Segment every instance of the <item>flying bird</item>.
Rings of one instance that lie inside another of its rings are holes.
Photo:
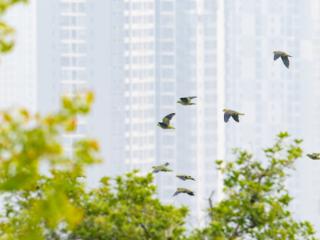
[[[196,104],[192,102],[192,99],[198,98],[195,96],[192,96],[188,97],[183,97],[179,99],[180,100],[176,102],[182,105],[194,105]]]
[[[172,195],[175,196],[181,193],[183,193],[187,194],[191,196],[194,196],[195,195],[194,192],[188,189],[184,188],[177,188],[176,192]]]
[[[320,160],[320,153],[311,153],[306,155],[308,156],[308,157],[313,160]]]
[[[170,125],[171,118],[172,119],[175,115],[175,113],[173,113],[166,115],[162,120],[162,122],[158,122],[158,124],[157,125],[163,129],[175,129],[174,127]]]
[[[284,64],[288,69],[289,67],[289,57],[293,57],[292,56],[285,52],[281,51],[276,51],[272,52],[274,53],[274,61],[278,59],[280,56]]]
[[[176,175],[176,177],[184,181],[189,180],[193,180],[194,181],[196,180],[192,177],[187,175]]]
[[[161,165],[151,167],[153,168],[153,172],[152,170],[153,173],[164,172],[171,172],[172,170],[168,168],[169,164],[167,161],[166,163]]]
[[[240,113],[236,111],[228,109],[223,109],[224,115],[224,121],[226,122],[230,121],[229,120],[231,116],[236,122],[239,122],[239,117],[240,115],[244,115],[244,113]]]

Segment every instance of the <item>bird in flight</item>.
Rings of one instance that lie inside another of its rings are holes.
[[[308,157],[313,160],[320,160],[320,153],[311,153],[306,155],[308,156]]]
[[[289,67],[289,57],[293,57],[292,56],[285,52],[281,51],[276,51],[272,52],[274,53],[274,61],[278,59],[280,56],[284,64],[288,69]]]
[[[241,113],[233,110],[227,109],[223,109],[224,115],[224,121],[226,122],[230,121],[229,120],[231,116],[236,122],[239,122],[239,117],[240,115],[244,115],[244,113]]]
[[[153,173],[164,172],[172,172],[172,170],[168,168],[169,164],[167,161],[166,163],[161,165],[151,167],[153,168],[153,172],[152,170]]]
[[[183,97],[181,98],[176,102],[182,105],[194,105],[196,104],[192,102],[192,99],[198,98],[195,96],[191,96],[189,97]]]
[[[175,115],[175,113],[173,113],[166,115],[162,120],[162,122],[158,122],[158,126],[162,128],[163,129],[175,129],[174,127],[170,125],[171,118],[172,119]]]
[[[186,188],[177,188],[176,192],[172,195],[175,196],[181,193],[183,193],[187,194],[191,196],[194,196],[195,195],[194,192]]]
[[[189,180],[193,180],[194,181],[196,180],[192,177],[187,175],[176,175],[176,177],[184,181]]]

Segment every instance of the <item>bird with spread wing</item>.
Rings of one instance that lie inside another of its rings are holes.
[[[194,196],[195,195],[194,192],[186,188],[177,188],[176,192],[172,195],[175,196],[181,193],[187,194],[191,196]]]
[[[153,173],[164,172],[172,172],[172,170],[168,168],[169,164],[167,161],[166,163],[161,165],[155,166],[152,167],[153,171],[152,171]]]
[[[292,56],[285,52],[281,51],[276,51],[272,52],[274,53],[274,61],[275,61],[279,58],[281,57],[282,61],[287,68],[289,68],[290,63],[289,62],[289,57],[293,57]]]
[[[184,181],[188,180],[192,180],[195,181],[195,180],[192,176],[186,175],[176,175],[176,177]]]
[[[158,122],[158,126],[162,128],[163,129],[175,129],[171,124],[170,126],[170,122],[175,115],[175,113],[171,113],[167,115],[162,119],[162,122]]]
[[[189,97],[184,97],[180,98],[177,102],[178,103],[185,106],[191,105],[195,105],[196,104],[191,101],[196,98],[198,97],[194,96],[191,96]]]
[[[320,160],[320,153],[311,153],[307,154],[308,157],[313,160]]]
[[[236,122],[239,122],[239,117],[240,115],[244,115],[244,113],[241,113],[233,110],[227,109],[223,109],[224,115],[224,121],[226,122],[230,121],[229,120],[231,116]]]

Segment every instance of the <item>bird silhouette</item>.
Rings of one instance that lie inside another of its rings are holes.
[[[176,192],[172,195],[175,196],[181,193],[183,193],[187,194],[191,196],[194,196],[195,195],[194,192],[186,188],[177,188]]]
[[[175,113],[171,113],[167,115],[162,119],[162,122],[158,122],[158,126],[162,128],[163,129],[175,129],[174,127],[170,125],[171,118],[172,119],[175,115]]]
[[[288,69],[289,67],[289,57],[293,57],[292,56],[285,52],[281,51],[276,51],[272,52],[274,53],[274,61],[276,61],[280,56],[284,64]]]
[[[239,117],[240,115],[244,115],[244,113],[241,113],[233,110],[227,109],[223,109],[224,115],[224,121],[226,122],[230,121],[229,120],[231,116],[236,122],[239,122]]]
[[[153,168],[153,172],[152,170],[153,173],[164,172],[171,172],[172,170],[168,168],[169,164],[167,161],[166,163],[161,165],[151,167]]]
[[[308,157],[313,160],[320,160],[320,153],[311,153],[307,154]]]
[[[176,175],[176,177],[184,181],[189,180],[193,180],[194,181],[196,180],[192,177],[187,175]]]
[[[192,102],[192,99],[198,98],[195,96],[191,96],[189,97],[183,97],[178,100],[177,103],[179,103],[179,104],[187,106],[188,105],[194,105],[196,104]]]

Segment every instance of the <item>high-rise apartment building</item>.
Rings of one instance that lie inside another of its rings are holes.
[[[215,1],[187,1],[177,2],[173,0],[162,0],[157,1],[141,0],[137,1],[110,1],[106,9],[107,21],[107,44],[108,44],[106,64],[108,81],[105,90],[105,110],[108,116],[105,123],[106,139],[106,170],[117,174],[136,168],[144,172],[149,171],[152,165],[169,162],[174,174],[158,174],[155,179],[158,186],[158,193],[162,201],[179,204],[188,204],[192,209],[192,216],[197,219],[193,222],[199,225],[204,216],[206,204],[211,191],[215,189],[216,174],[214,168],[214,162],[216,158],[217,138],[216,100],[217,96],[216,81],[216,6]],[[172,195],[178,186],[187,186],[197,191],[197,197],[185,200],[181,197],[172,198]],[[156,126],[158,121],[171,112],[176,112],[173,122],[177,130],[163,130]],[[176,102],[179,97],[197,95],[197,105],[189,107],[179,106]],[[197,178],[197,182],[193,183],[180,182],[174,175],[178,173],[191,174]]]
[[[319,20],[319,5],[317,1],[278,1],[274,0],[256,1],[235,1],[227,0],[225,4],[225,58],[225,97],[226,107],[246,113],[240,120],[240,124],[236,124],[232,121],[226,124],[226,152],[229,160],[233,159],[230,155],[231,149],[235,147],[244,147],[254,152],[257,157],[262,158],[263,154],[261,149],[270,146],[279,131],[288,131],[293,137],[305,139],[305,148],[309,151],[316,151],[317,147],[315,143],[319,141],[318,134],[318,124],[316,119],[317,99],[318,94],[314,91],[317,77],[319,71],[315,66],[319,63],[317,39],[317,26],[316,19]],[[292,206],[293,211],[299,218],[310,219],[315,223],[319,222],[319,215],[320,199],[318,181],[319,166],[305,157],[296,163],[296,169],[288,183],[289,189],[295,199]],[[285,50],[293,56],[290,60],[290,69],[286,68],[281,61],[273,61],[273,50]]]
[[[119,174],[129,170],[139,168],[145,171],[153,164],[155,159],[156,141],[155,135],[156,123],[155,112],[156,114],[156,103],[155,92],[156,88],[155,79],[155,34],[156,29],[155,24],[155,4],[153,0],[141,0],[139,1],[116,1],[110,2],[106,10],[107,18],[107,29],[108,33],[107,40],[109,44],[107,55],[108,59],[107,87],[105,91],[108,102],[106,109],[108,117],[106,127],[107,148],[106,153],[106,161],[112,171]]]
[[[38,82],[38,91],[39,111],[45,112],[57,107],[61,95],[73,95],[77,93],[88,89],[89,81],[89,70],[90,66],[88,58],[89,39],[88,34],[88,27],[89,21],[87,0],[56,0],[58,1],[42,2],[38,2],[38,14],[40,21],[38,21],[38,40],[41,51],[38,54],[39,61]],[[71,151],[74,140],[81,138],[87,133],[87,119],[79,118],[77,122],[78,124],[76,132],[71,134],[64,135],[64,146],[67,151]]]
[[[19,107],[26,107],[34,112],[37,107],[37,83],[36,79],[37,73],[37,60],[36,56],[37,52],[36,23],[37,20],[36,15],[37,7],[35,2],[31,2],[28,6],[21,4],[16,5],[6,13],[6,19],[10,25],[16,29],[15,40],[16,44],[13,51],[6,55],[1,55],[0,60],[0,108]]]
[[[115,175],[136,168],[146,173],[154,164],[170,163],[174,174],[156,174],[156,182],[159,187],[158,194],[163,201],[178,204],[187,204],[192,210],[192,225],[201,224],[205,221],[205,210],[210,192],[215,189],[214,200],[217,200],[218,175],[215,169],[214,160],[227,156],[226,160],[232,160],[231,149],[235,147],[244,147],[262,156],[261,148],[269,146],[278,132],[288,130],[293,136],[304,138],[307,151],[316,151],[319,142],[318,105],[317,79],[320,73],[316,66],[319,62],[319,3],[315,0],[302,1],[294,0],[241,0],[237,1],[227,0],[126,0],[120,1],[80,0],[37,1],[38,15],[38,59],[38,101],[40,110],[44,111],[54,109],[61,93],[72,93],[86,88],[94,90],[97,98],[91,116],[86,120],[81,120],[78,134],[97,137],[101,144],[105,162],[89,171],[95,178],[107,174]],[[288,184],[296,199],[293,203],[297,216],[318,221],[320,214],[320,199],[314,186],[318,186],[318,165],[303,158],[297,165],[297,172]],[[245,112],[239,124],[231,121],[225,125],[222,115],[223,106]],[[292,56],[290,69],[286,69],[279,60],[274,63],[272,52],[277,49],[288,51]],[[176,111],[173,121],[176,130],[162,130],[155,125],[163,116]],[[171,197],[178,186],[185,186],[197,192],[195,197]],[[197,95],[196,106],[185,107],[176,104],[178,97]],[[183,182],[175,178],[176,173],[189,174],[196,178],[197,182]]]

